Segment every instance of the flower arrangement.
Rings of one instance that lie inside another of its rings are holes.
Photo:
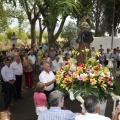
[[[77,95],[81,95],[83,98],[89,95],[94,95],[98,96],[101,101],[107,99],[111,92],[114,92],[115,86],[115,80],[111,74],[110,70],[106,67],[101,65],[97,59],[93,57],[91,58],[87,58],[87,55],[89,51],[89,49],[86,49],[82,51],[86,56],[85,63],[80,63],[76,68],[74,71],[70,70],[71,64],[71,62],[75,60],[76,61],[75,57],[71,60],[65,63],[65,65],[56,72],[56,82],[59,87],[57,88],[68,91],[71,90],[72,90],[75,98]],[[100,55],[100,53],[99,52],[95,52],[94,54],[99,57]],[[78,53],[75,55],[79,55]]]

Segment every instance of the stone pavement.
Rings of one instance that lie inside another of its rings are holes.
[[[23,99],[21,100],[16,101],[18,102],[12,102],[14,103],[14,107],[11,107],[11,111],[13,116],[13,120],[37,120],[37,115],[36,117],[35,110],[33,101],[33,97],[34,89],[30,88],[26,89],[24,83],[24,78],[23,80],[22,93]],[[76,100],[74,101],[69,100],[69,99],[67,96],[65,99],[65,108],[68,109],[72,110],[74,112],[80,112],[81,108],[80,107],[80,103],[77,101]],[[111,98],[109,98],[107,102],[106,112],[105,115],[111,118],[111,114],[113,107],[113,102]],[[3,110],[4,106],[3,100],[3,96],[4,95],[0,94],[0,111]],[[38,81],[38,77],[39,73],[38,72],[36,76],[37,80],[33,82],[35,82],[35,85]],[[117,80],[120,80],[120,77],[117,77]],[[0,86],[0,92],[1,90],[1,84]]]

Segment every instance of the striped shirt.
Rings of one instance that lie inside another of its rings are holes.
[[[44,112],[41,112],[38,117],[38,120],[75,120],[75,114],[72,112],[68,110],[63,110],[59,107],[50,107],[50,109]]]

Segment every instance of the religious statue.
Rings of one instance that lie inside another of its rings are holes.
[[[86,48],[90,49],[90,43],[93,42],[93,38],[91,30],[90,32],[91,26],[91,22],[88,15],[82,18],[80,23],[81,31],[79,33],[78,37],[76,41],[79,45],[78,50],[80,53],[80,55],[78,57],[78,63],[84,63],[85,56],[83,52],[81,51],[84,50]],[[89,51],[88,57],[92,56],[91,55]]]

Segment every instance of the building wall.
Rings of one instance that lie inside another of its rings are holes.
[[[100,47],[100,43],[101,44],[103,45],[103,49],[106,51],[107,48],[110,48],[111,50],[111,45],[112,37],[94,37],[94,40],[91,44],[91,46],[94,46],[97,51]],[[120,49],[120,37],[114,37],[113,40],[113,49],[117,47],[119,47]]]

